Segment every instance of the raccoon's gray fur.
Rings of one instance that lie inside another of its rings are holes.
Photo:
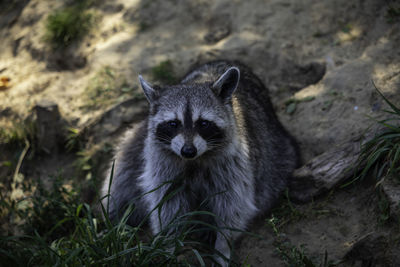
[[[116,155],[114,176],[110,191],[109,207],[110,217],[114,219],[123,213],[127,204],[134,202],[136,209],[127,223],[136,225],[178,184],[184,188],[163,204],[160,212],[153,212],[150,218],[150,226],[155,234],[179,213],[183,213],[197,209],[208,210],[216,215],[213,223],[218,226],[244,230],[251,219],[261,212],[268,211],[287,185],[287,181],[299,161],[295,143],[279,122],[274,112],[266,89],[258,78],[245,66],[236,62],[219,61],[206,64],[188,73],[179,85],[158,87],[150,85],[139,75],[140,82],[150,105],[149,115],[139,126],[128,132]],[[217,250],[229,257],[230,251],[224,236],[218,233],[213,241]],[[223,230],[229,240],[235,240],[238,232]],[[104,182],[103,195],[107,195],[109,179]],[[179,181],[176,183],[164,183],[168,181]]]

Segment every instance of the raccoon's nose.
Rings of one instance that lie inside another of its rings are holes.
[[[182,147],[181,151],[181,155],[185,158],[189,158],[188,159],[195,157],[197,153],[197,150],[195,146],[191,145],[186,145],[186,144]]]

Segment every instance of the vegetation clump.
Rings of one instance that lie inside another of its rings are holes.
[[[0,203],[0,210],[3,217],[13,221],[16,216],[23,220],[23,234],[16,234],[12,231],[1,231],[8,234],[0,236],[0,262],[7,266],[155,266],[189,266],[194,263],[199,266],[206,266],[207,261],[214,261],[213,255],[219,253],[208,246],[190,238],[202,229],[221,230],[195,220],[196,217],[205,215],[216,216],[210,213],[199,211],[179,215],[159,233],[153,236],[149,236],[143,231],[145,221],[137,227],[132,227],[126,224],[128,218],[135,209],[134,205],[129,207],[118,223],[112,222],[108,219],[107,205],[101,206],[96,218],[95,213],[88,204],[80,202],[78,192],[72,190],[70,186],[63,184],[61,179],[57,179],[50,191],[40,184],[34,183],[24,189],[31,189],[33,193],[28,197],[17,200],[2,196]],[[177,190],[165,196],[157,208],[179,191]],[[26,202],[22,208],[20,204],[21,200]],[[178,233],[175,229],[181,229]]]
[[[325,201],[318,204],[312,203],[307,210],[300,210],[296,208],[289,198],[288,191],[285,192],[285,197],[279,206],[273,209],[270,218],[266,221],[268,226],[272,229],[275,239],[273,243],[278,254],[283,261],[287,266],[306,267],[330,267],[339,266],[340,261],[328,260],[328,253],[326,250],[322,259],[309,256],[306,246],[303,243],[298,246],[291,243],[287,236],[281,231],[286,224],[295,222],[310,217],[319,217],[328,215],[337,212],[324,207]]]
[[[177,79],[174,74],[172,61],[171,63],[171,61],[169,60],[163,61],[156,66],[152,68],[152,75],[154,79],[162,83],[170,85],[176,82],[178,80]]]
[[[46,26],[45,40],[52,44],[55,48],[66,47],[70,45],[74,41],[78,40],[88,33],[94,24],[95,19],[95,15],[91,12],[87,10],[88,5],[88,1],[75,1],[75,3],[70,6],[64,7],[56,11],[47,17],[45,28]]]
[[[379,181],[385,178],[393,178],[397,177],[397,182],[400,182],[400,109],[392,103],[376,88],[376,90],[381,96],[391,109],[384,111],[392,117],[382,120],[378,120],[374,119],[383,129],[369,141],[362,145],[361,153],[358,162],[359,166],[366,165],[361,170],[361,172],[356,176],[355,180],[363,178],[368,174],[372,174]]]
[[[400,2],[396,0],[393,0],[386,4],[388,5],[387,9],[386,18],[388,22],[389,23],[393,23],[399,21],[400,15]]]

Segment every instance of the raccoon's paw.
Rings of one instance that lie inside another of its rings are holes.
[[[227,267],[228,267],[231,254],[231,251],[227,241],[221,234],[217,234],[217,238],[215,244],[215,249],[220,253],[214,256],[215,261],[220,265],[218,266]]]

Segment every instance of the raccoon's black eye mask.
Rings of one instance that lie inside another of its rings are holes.
[[[170,144],[171,140],[177,135],[180,128],[181,124],[179,120],[170,120],[172,121],[168,121],[161,123],[157,126],[156,133],[156,138],[161,142],[166,144]]]
[[[216,144],[222,142],[225,136],[223,130],[218,127],[214,122],[206,120],[197,120],[195,124],[195,128],[196,130],[203,139],[210,143]]]

